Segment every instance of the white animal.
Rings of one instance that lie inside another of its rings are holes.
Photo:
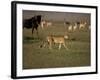
[[[53,26],[52,25],[52,22],[46,22],[46,26],[49,27]]]
[[[88,22],[80,22],[79,30],[80,29],[85,28],[87,23]]]
[[[77,28],[77,23],[74,23],[73,30],[75,31]]]
[[[42,21],[41,22],[41,28],[44,29],[46,27],[51,27],[52,26],[52,22]]]
[[[68,27],[68,31],[72,31],[73,30],[73,26],[70,24]]]
[[[42,29],[43,29],[46,23],[46,21],[41,21],[41,25]]]

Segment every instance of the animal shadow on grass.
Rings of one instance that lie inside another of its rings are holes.
[[[37,43],[41,41],[42,40],[38,38],[28,37],[23,37],[23,43],[31,43],[29,44],[33,43]]]

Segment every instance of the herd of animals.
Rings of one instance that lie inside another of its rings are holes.
[[[40,15],[35,15],[35,16],[28,19],[24,19],[23,22],[23,28],[32,29],[32,38],[33,36],[34,30],[36,30],[38,38],[39,38],[38,26],[39,27],[41,27],[43,29],[47,27],[49,27],[53,26],[53,22],[48,21],[44,20],[42,20],[42,16]],[[70,37],[68,35],[64,35],[60,36],[49,34],[51,35],[46,36],[46,42],[42,45],[40,45],[41,48],[46,46],[46,43],[48,43],[49,47],[49,49],[53,49],[52,48],[53,43],[58,43],[59,45],[59,49],[58,47],[59,51],[61,49],[61,45],[63,45],[67,51],[68,49],[68,48],[65,44],[65,39],[68,39]],[[67,26],[67,31],[72,32],[70,31],[74,31],[78,29],[80,30],[83,29],[87,29],[85,28],[90,29],[90,25],[87,26],[87,22],[85,21],[81,22],[83,21],[79,22],[70,22],[64,21],[64,26]]]

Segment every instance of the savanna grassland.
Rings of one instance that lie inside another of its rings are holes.
[[[89,29],[85,29],[79,30],[78,29],[75,31],[69,32],[66,27],[64,27],[63,23],[59,22],[53,22],[53,25],[50,27],[45,27],[43,30],[40,26],[38,29],[39,35],[39,39],[37,38],[36,31],[34,31],[34,38],[32,38],[32,36],[31,29],[23,29],[23,69],[27,69],[42,68],[47,68],[64,67],[75,67],[86,66],[90,66],[91,64],[90,59],[91,59],[90,55],[91,57],[90,50],[90,31]],[[52,50],[51,51],[48,47],[48,44],[45,48],[41,48],[38,46],[42,45],[45,40],[46,36],[50,34],[57,35],[68,35],[70,39],[66,40],[66,44],[68,48],[68,50],[66,50],[62,45],[61,50],[58,50],[58,48],[59,44],[55,44],[52,46]]]

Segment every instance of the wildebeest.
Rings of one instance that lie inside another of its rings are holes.
[[[33,38],[33,33],[34,29],[36,29],[38,38],[39,38],[38,32],[38,28],[41,22],[41,15],[37,15],[33,17],[32,18],[23,20],[23,28],[27,28],[28,29],[32,28],[32,36]]]

